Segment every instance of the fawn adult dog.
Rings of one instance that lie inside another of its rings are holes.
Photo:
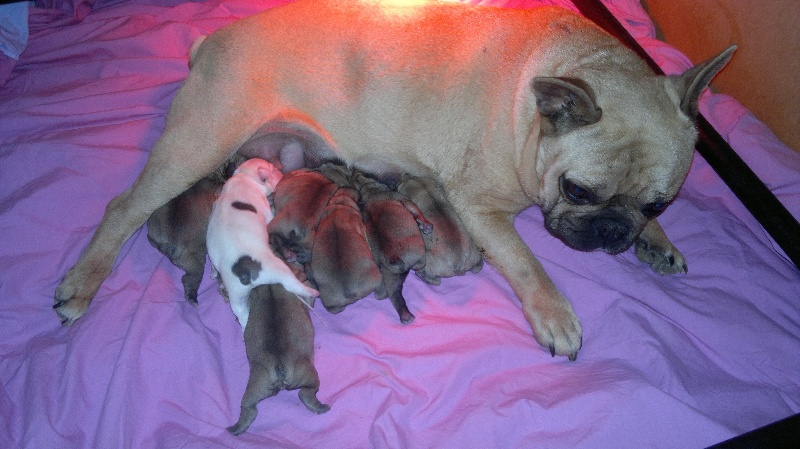
[[[589,21],[561,8],[506,9],[433,2],[404,6],[373,0],[301,0],[234,22],[192,45],[191,71],[172,102],[164,132],[132,187],[112,200],[88,247],[57,288],[54,307],[66,325],[81,317],[113,265],[123,243],[161,206],[238,153],[282,164],[284,171],[336,158],[370,173],[405,173],[436,178],[487,261],[507,279],[519,299],[536,341],[552,353],[575,358],[582,343],[582,328],[569,302],[563,297],[513,227],[514,216],[532,205],[541,206],[548,230],[573,248],[618,253],[637,243],[638,253],[660,273],[685,271],[685,261],[654,219],[676,195],[689,169],[697,134],[693,123],[699,95],[732,55],[734,47],[679,76],[656,76],[639,57]]]

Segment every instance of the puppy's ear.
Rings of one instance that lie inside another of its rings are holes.
[[[259,178],[262,184],[267,182],[270,178],[270,172],[266,169],[260,166],[257,170],[257,175]]]
[[[729,61],[737,47],[734,44],[715,57],[688,70],[681,75],[668,77],[669,82],[672,83],[681,99],[680,107],[683,112],[693,119],[698,115],[698,101],[701,94],[711,81]]]
[[[601,118],[602,110],[597,106],[593,92],[588,84],[578,78],[552,77],[535,77],[532,82],[532,86],[536,99],[537,109],[544,118],[542,128],[544,135],[549,136],[561,135],[579,127],[595,123]]]

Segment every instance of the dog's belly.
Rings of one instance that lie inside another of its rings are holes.
[[[327,160],[336,159],[336,154],[331,147],[320,135],[309,131],[305,132],[279,123],[268,123],[263,126],[241,146],[237,152],[248,158],[261,158],[281,168],[284,173],[304,167],[315,167]]]
[[[364,130],[347,133],[337,140],[328,139],[319,132],[308,129],[301,123],[269,122],[264,125],[241,146],[237,153],[248,158],[260,158],[280,167],[284,173],[304,167],[315,168],[328,161],[341,160],[349,165],[374,174],[399,173],[409,173],[416,176],[429,176],[434,169],[414,155],[420,152],[408,146],[405,151],[396,151],[397,146],[393,144],[391,151],[385,142],[376,141],[369,142],[370,135]],[[357,133],[358,139],[349,138]],[[355,144],[354,139],[363,142]]]

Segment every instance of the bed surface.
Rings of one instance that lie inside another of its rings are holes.
[[[572,251],[545,231],[539,209],[532,208],[519,215],[516,226],[561,291],[570,299],[584,329],[584,345],[576,362],[554,357],[539,348],[508,285],[489,265],[478,273],[445,280],[435,288],[410,275],[403,290],[417,321],[403,327],[389,302],[365,298],[338,315],[328,314],[318,301],[312,315],[315,328],[315,363],[321,379],[320,400],[332,406],[326,415],[312,415],[291,391],[260,402],[259,415],[247,433],[235,438],[224,429],[236,421],[249,371],[240,326],[218,293],[208,266],[196,308],[184,301],[179,270],[147,242],[145,228],[132,236],[86,315],[70,328],[61,327],[52,307],[54,287],[87,244],[109,200],[133,183],[162,129],[170,101],[188,71],[186,54],[194,38],[283,1],[74,1],[43,1],[30,9],[30,36],[27,47],[0,90],[0,412],[0,447],[52,448],[59,447],[367,447],[452,448],[479,447],[704,447],[800,412],[800,272],[698,154],[680,195],[658,221],[688,260],[689,274],[660,278],[628,252],[617,256]],[[699,109],[795,216],[800,215],[800,159],[733,98],[706,92]],[[678,51],[655,39],[652,23],[636,0],[605,0],[607,5],[667,73],[680,73],[692,64]],[[517,8],[552,3],[574,9],[567,0],[498,0],[475,2]]]

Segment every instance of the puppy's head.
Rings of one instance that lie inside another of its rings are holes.
[[[614,254],[624,251],[634,242],[648,221],[661,213],[674,199],[689,170],[697,137],[694,121],[700,94],[731,57],[735,47],[731,47],[720,55],[678,76],[643,76],[637,71],[607,71],[595,69],[583,70],[580,78],[534,78],[532,85],[541,122],[541,137],[536,164],[538,195],[548,231],[574,249],[586,251],[600,250]]]
[[[263,186],[267,195],[271,194],[283,176],[282,172],[272,164],[262,159],[257,158],[253,158],[247,160],[239,165],[234,174],[243,174],[251,178],[259,184]]]

